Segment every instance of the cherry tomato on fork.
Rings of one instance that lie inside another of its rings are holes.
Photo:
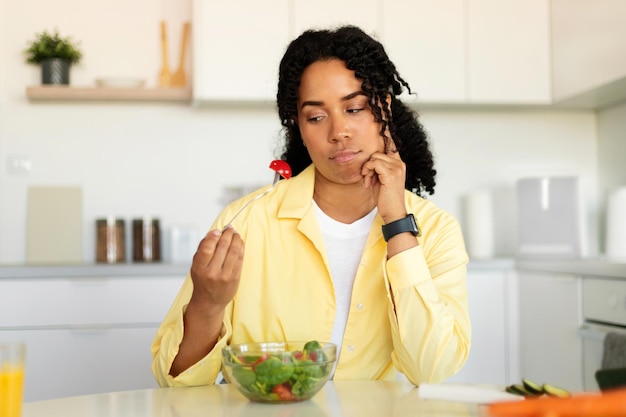
[[[291,169],[289,165],[286,161],[282,160],[274,160],[270,163],[269,168],[270,168],[281,175],[283,178],[287,179],[291,178],[292,173]]]

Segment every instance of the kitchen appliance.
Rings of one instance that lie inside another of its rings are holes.
[[[516,185],[518,210],[518,256],[581,257],[586,251],[583,226],[582,205],[580,201],[579,182],[577,177],[564,176],[555,177],[521,178]]]
[[[583,321],[578,333],[582,341],[583,361],[583,387],[585,391],[599,391],[595,375],[597,371],[603,368],[603,361],[607,363],[605,344],[607,335],[620,336],[626,336],[626,280],[604,277],[583,277],[582,284],[582,309]],[[623,352],[624,358],[619,358],[626,361],[626,348]]]

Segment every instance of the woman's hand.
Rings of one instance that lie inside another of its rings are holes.
[[[371,155],[370,159],[363,165],[361,174],[364,176],[364,186],[366,189],[371,187],[377,203],[378,212],[386,223],[403,218],[407,215],[404,197],[406,167],[395,147],[392,141],[388,153],[377,152]]]
[[[194,256],[191,268],[191,276],[194,286],[191,303],[202,303],[204,307],[212,310],[223,309],[233,298],[238,288],[243,260],[244,252],[244,242],[240,235],[231,227],[227,227],[224,231],[212,230],[202,239]]]
[[[202,239],[194,256],[190,273],[193,284],[193,292],[190,301],[184,314],[184,333],[177,355],[174,359],[170,369],[170,375],[175,377],[207,355],[214,347],[218,339],[222,326],[222,322],[226,305],[233,299],[239,284],[244,253],[244,243],[240,235],[231,227],[227,227],[224,231],[212,230]]]

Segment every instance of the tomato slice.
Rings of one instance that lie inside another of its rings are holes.
[[[261,363],[265,361],[269,358],[269,355],[267,354],[265,354],[251,364],[253,369],[254,369],[254,367]]]
[[[291,178],[292,173],[291,168],[287,162],[283,160],[273,160],[268,167],[275,171],[279,173],[283,178],[287,179]]]
[[[272,392],[278,395],[279,399],[283,401],[291,401],[295,399],[295,397],[291,391],[291,389],[283,384],[280,384],[273,387]]]

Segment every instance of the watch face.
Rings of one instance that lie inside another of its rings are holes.
[[[406,217],[382,226],[383,235],[386,241],[387,241],[394,236],[401,233],[408,232],[412,233],[415,237],[419,235],[419,231],[413,214],[410,214]]]

